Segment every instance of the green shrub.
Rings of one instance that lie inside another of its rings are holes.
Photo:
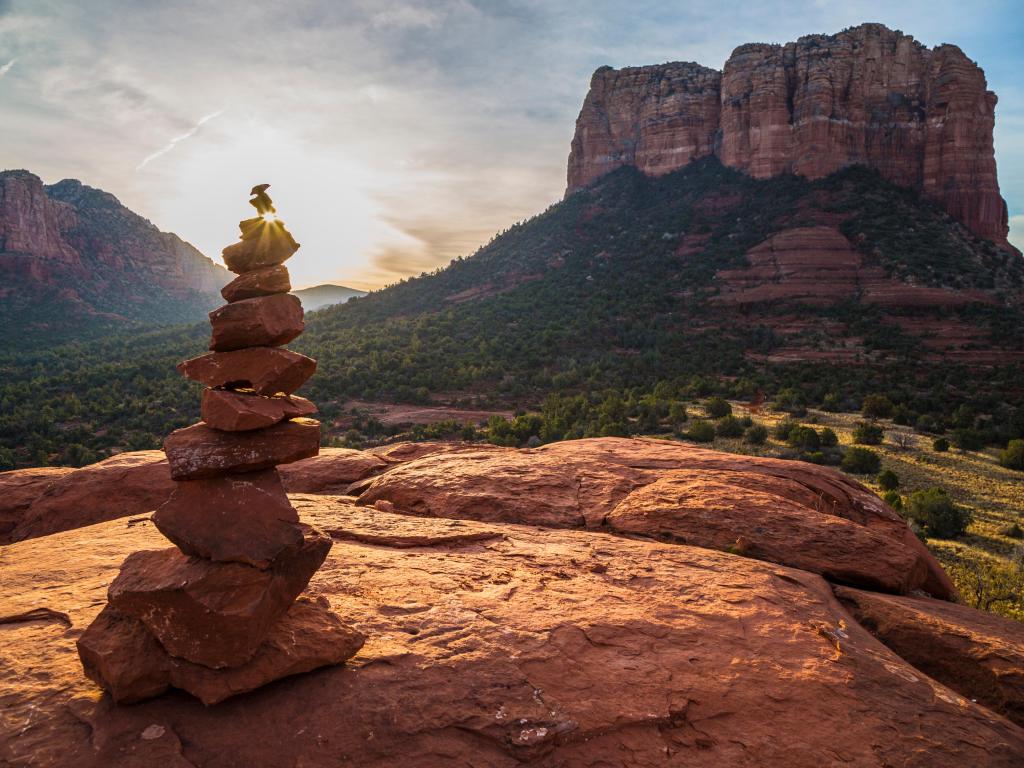
[[[678,425],[684,423],[688,420],[688,414],[684,403],[676,401],[678,402],[673,402],[669,409],[668,417],[671,424],[674,425]]]
[[[882,490],[887,491],[894,491],[899,488],[900,482],[897,474],[893,470],[886,469],[879,473],[877,477],[877,481]]]
[[[949,450],[950,446],[949,440],[943,437],[941,437],[934,440],[932,445],[933,449],[937,452],[946,452]]]
[[[835,393],[827,393],[822,400],[822,409],[828,412],[834,413],[841,411],[841,401],[839,395]]]
[[[979,450],[984,447],[984,436],[977,430],[969,428],[958,428],[953,431],[952,436],[952,442],[954,446],[963,451],[974,451]]]
[[[884,436],[882,426],[873,423],[862,421],[858,422],[852,434],[853,440],[856,443],[868,445],[877,445],[881,444]]]
[[[783,420],[776,425],[774,429],[774,435],[777,439],[785,441],[789,438],[790,431],[794,428],[798,426],[795,422],[788,420]]]
[[[789,431],[787,441],[790,446],[802,452],[815,452],[819,450],[821,446],[820,438],[818,434],[813,428],[804,426],[796,426]]]
[[[915,420],[914,427],[915,431],[922,433],[926,432],[931,433],[938,433],[942,431],[941,426],[936,418],[930,414],[922,414]]]
[[[843,470],[851,473],[860,474],[874,474],[879,471],[881,463],[880,458],[877,453],[869,449],[854,446],[847,449],[844,455],[840,465]]]
[[[709,416],[716,419],[732,415],[732,408],[729,402],[720,397],[711,397],[706,404],[706,409]]]
[[[719,436],[732,438],[741,437],[744,432],[744,427],[740,419],[730,415],[723,418],[719,421],[716,427],[716,432]]]
[[[763,445],[766,441],[768,436],[768,432],[767,428],[760,424],[756,424],[746,429],[744,436],[744,442],[754,445]]]
[[[1009,441],[1007,448],[1000,453],[999,460],[1000,465],[1007,468],[1020,471],[1024,471],[1024,439],[1015,439]]]
[[[903,508],[903,499],[897,490],[887,490],[882,498],[885,502],[896,511],[901,511]]]
[[[820,433],[820,442],[823,447],[833,447],[838,445],[838,437],[834,431],[828,427],[824,427]]]
[[[930,537],[948,539],[957,538],[963,534],[971,520],[970,511],[956,504],[944,489],[937,487],[932,487],[925,490],[916,491],[910,495],[906,509],[907,517],[920,525]]]
[[[870,419],[881,418],[887,419],[892,417],[894,409],[894,405],[890,399],[884,395],[876,394],[866,396],[862,405],[862,413],[865,417]]]
[[[691,441],[703,443],[712,442],[715,436],[715,426],[708,422],[703,420],[694,420],[689,429],[683,436],[687,439]]]
[[[786,388],[779,392],[775,399],[775,407],[779,410],[789,413],[796,416],[804,416],[807,412],[805,396],[798,390],[791,388]]]
[[[813,452],[804,453],[801,457],[801,459],[807,462],[822,465],[826,464],[826,456],[820,451],[811,451]]]

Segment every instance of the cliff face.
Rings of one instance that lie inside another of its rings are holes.
[[[984,72],[953,45],[929,49],[905,34],[868,23],[832,36],[812,35],[784,45],[743,45],[733,52],[721,73],[692,64],[668,64],[624,70],[598,69],[580,114],[568,166],[568,195],[619,165],[630,164],[651,175],[671,172],[700,157],[715,154],[725,164],[760,179],[791,172],[816,180],[854,163],[871,166],[892,182],[921,191],[979,236],[1006,246],[1007,208],[999,193],[993,147],[995,94],[987,90]]]
[[[0,315],[28,333],[34,329],[61,335],[77,335],[83,320],[96,319],[116,323],[128,318],[149,322],[177,322],[194,319],[217,304],[216,291],[227,278],[227,272],[174,234],[162,232],[147,220],[127,209],[112,195],[69,179],[47,187],[28,170],[0,172],[0,301]]]

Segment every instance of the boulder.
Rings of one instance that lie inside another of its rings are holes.
[[[176,366],[182,375],[212,388],[249,388],[262,395],[291,394],[310,378],[316,370],[316,360],[289,350],[269,347],[256,347],[227,352],[214,352],[185,361]]]
[[[925,564],[904,543],[837,516],[822,514],[800,497],[807,495],[806,489],[791,480],[761,477],[754,474],[716,470],[688,470],[673,473],[635,491],[621,501],[605,519],[611,531],[648,536],[731,552],[812,571],[839,583],[852,583],[890,592],[905,593],[923,584],[926,574]]]
[[[327,447],[321,448],[318,455],[283,466],[279,469],[285,490],[291,493],[343,493],[350,484],[383,470],[389,466],[388,462],[369,452],[352,449]]]
[[[86,675],[110,693],[115,703],[134,703],[159,695],[171,687],[186,691],[208,706],[261,687],[278,679],[345,662],[363,646],[364,637],[347,626],[327,607],[301,598],[273,625],[251,660],[237,667],[217,670],[170,656],[147,630],[142,622],[106,606],[76,643]]]
[[[241,241],[223,249],[222,253],[224,262],[230,271],[239,274],[281,264],[293,255],[299,247],[280,221],[269,222],[264,220],[246,220],[239,224],[244,236]]]
[[[265,428],[288,419],[309,416],[318,412],[316,407],[310,400],[297,396],[275,396],[271,397],[259,395],[252,391],[237,391],[214,389],[205,389],[202,396],[201,413],[203,421],[210,427],[224,431],[245,431]]]
[[[175,480],[190,480],[220,476],[229,473],[243,473],[266,469],[316,455],[319,449],[320,424],[314,420],[302,418],[286,421],[266,429],[244,433],[228,432],[212,429],[202,422],[172,432],[165,440],[164,448],[170,467],[171,477]]]
[[[901,597],[877,594],[844,587],[834,587],[835,594],[857,621],[892,650],[923,673],[1024,727],[1024,623],[965,606],[919,597]]]
[[[178,481],[172,495],[154,514],[153,521],[160,531],[185,554],[201,557],[218,562],[239,562],[259,568],[267,568],[273,560],[284,553],[294,553],[304,543],[296,512],[289,502],[276,469],[201,480]]]
[[[35,537],[115,518],[148,514],[166,500],[174,486],[163,451],[152,450],[118,454],[95,464],[78,469],[64,468],[21,470],[0,474],[0,520],[7,514],[12,525],[6,538],[12,541]],[[5,541],[0,530],[0,544]]]
[[[109,603],[116,611],[139,619],[170,655],[212,668],[236,667],[251,660],[272,625],[291,605],[323,562],[331,546],[331,538],[311,526],[303,526],[304,540],[299,550],[286,551],[265,570],[237,563],[217,563],[185,555],[175,548],[134,552],[125,559],[108,592]]]
[[[1019,766],[1024,752],[1024,729],[918,671],[857,624],[818,575],[719,551],[586,531],[390,514],[323,495],[294,498],[302,519],[340,537],[307,588],[368,640],[348,664],[294,676],[210,708],[185,695],[170,695],[121,707],[83,675],[74,643],[103,607],[104,592],[124,557],[137,550],[161,547],[162,538],[153,525],[112,522],[7,546],[0,589],[0,617],[46,607],[65,615],[69,623],[46,617],[0,625],[1,764],[44,766],[333,766],[445,768],[455,765],[638,768],[670,765],[811,768],[826,765],[985,768]],[[365,542],[380,533],[409,546]]]
[[[250,347],[283,345],[299,336],[304,329],[303,312],[300,300],[291,294],[278,294],[242,300],[224,305],[209,314],[212,331],[210,346],[211,351],[224,352]]]
[[[221,294],[225,301],[230,302],[280,293],[288,293],[291,289],[290,278],[287,268],[281,264],[243,273],[222,288]]]

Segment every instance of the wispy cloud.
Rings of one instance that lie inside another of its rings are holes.
[[[134,170],[139,171],[152,161],[166,154],[175,148],[179,144],[195,135],[203,125],[223,114],[224,109],[204,116],[187,132],[171,139],[165,146],[143,159]]]
[[[13,67],[17,60],[16,59],[12,59],[0,67],[0,78],[3,78]]]

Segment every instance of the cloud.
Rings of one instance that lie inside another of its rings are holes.
[[[16,59],[12,59],[0,67],[0,78],[3,78],[13,67],[17,60]]]
[[[166,154],[172,150],[179,144],[195,135],[203,125],[223,114],[224,109],[218,111],[204,116],[187,132],[171,139],[164,147],[148,156],[142,160],[135,170],[139,171],[152,161]]]

